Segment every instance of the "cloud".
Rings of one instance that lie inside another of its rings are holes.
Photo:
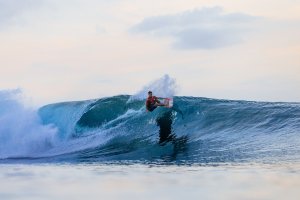
[[[43,3],[43,0],[0,0],[0,28],[4,28],[3,27],[11,24],[16,22],[18,17],[24,13],[25,11],[29,11],[39,6]]]
[[[253,22],[260,18],[242,13],[224,13],[222,7],[212,7],[210,8],[204,8],[187,11],[173,15],[158,16],[146,18],[141,22],[131,28],[131,31],[137,33],[144,33],[156,36],[171,36],[175,38],[174,47],[182,49],[212,49],[219,48],[236,44],[242,41],[245,33],[253,28]]]

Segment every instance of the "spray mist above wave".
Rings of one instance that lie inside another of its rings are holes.
[[[155,96],[162,97],[173,97],[176,93],[178,89],[178,86],[175,79],[166,74],[162,77],[153,81],[146,85],[139,91],[135,94],[130,97],[128,101],[129,102],[136,100],[142,100],[147,98],[147,93],[150,89],[155,95]]]

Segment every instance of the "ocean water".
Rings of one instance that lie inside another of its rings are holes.
[[[300,191],[299,192],[300,184],[299,164],[296,170],[294,169],[295,165],[291,166],[258,165],[249,164],[243,165],[201,166],[156,165],[134,164],[111,164],[95,163],[93,164],[62,164],[0,165],[0,184],[1,182],[0,195],[0,199],[25,199],[23,200],[41,199],[45,200],[52,199],[72,199],[76,200],[85,199],[176,199],[223,199],[227,200],[238,199],[267,199],[271,200],[294,199],[299,199]]]
[[[181,199],[185,198],[198,199],[298,199],[300,195],[300,161],[300,103],[239,101],[192,97],[174,96],[174,105],[173,109],[159,108],[152,112],[146,112],[143,97],[126,95],[120,95],[98,99],[50,104],[34,109],[24,106],[21,100],[19,91],[0,91],[0,199],[133,199],[137,198],[148,199]]]

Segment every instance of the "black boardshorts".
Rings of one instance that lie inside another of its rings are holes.
[[[154,105],[150,105],[147,109],[149,109],[147,110],[151,112],[157,108],[158,107]]]

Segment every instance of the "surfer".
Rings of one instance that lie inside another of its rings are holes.
[[[146,101],[146,109],[151,112],[159,106],[165,106],[167,105],[162,103],[157,99],[161,97],[157,97],[152,95],[152,91],[149,91],[148,93],[148,97]]]

